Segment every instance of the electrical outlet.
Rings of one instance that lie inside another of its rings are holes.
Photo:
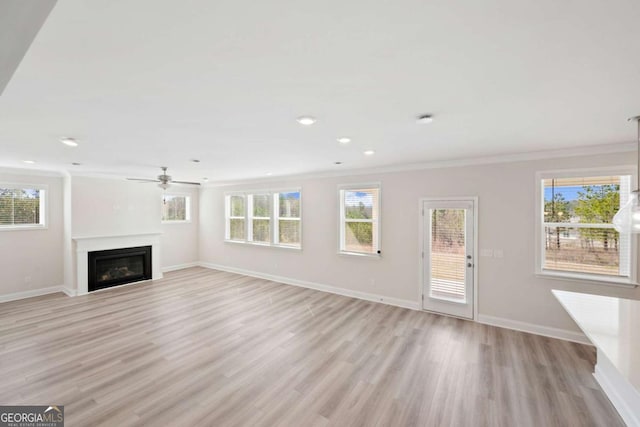
[[[503,258],[504,256],[503,250],[501,249],[496,249],[492,252],[494,252],[494,257],[497,258]]]
[[[480,256],[483,257],[493,257],[494,252],[493,251],[492,249],[481,249],[480,252]]]

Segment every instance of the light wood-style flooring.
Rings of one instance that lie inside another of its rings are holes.
[[[66,426],[174,425],[179,426],[572,426],[619,426],[624,424],[591,375],[596,353],[591,347],[483,325],[458,319],[389,306],[204,268],[193,268],[165,274],[165,279],[122,287],[73,298],[58,294],[0,304],[0,404],[65,404]]]

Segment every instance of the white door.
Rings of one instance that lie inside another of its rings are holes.
[[[436,312],[472,319],[474,298],[473,291],[475,248],[474,235],[474,199],[469,199],[459,200],[431,200],[423,202],[423,281],[423,309]]]

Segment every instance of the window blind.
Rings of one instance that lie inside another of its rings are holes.
[[[431,279],[430,292],[433,297],[447,298],[461,300],[466,298],[465,276],[466,270],[465,219],[465,209],[431,209]]]
[[[542,183],[543,193],[543,258],[542,269],[571,273],[588,274],[617,277],[630,277],[632,264],[631,241],[630,235],[622,235],[613,228],[612,221],[613,217],[622,204],[628,200],[630,189],[630,175],[612,176],[563,177],[544,179]]]
[[[10,227],[15,226],[40,225],[44,224],[42,211],[45,191],[37,188],[4,188],[0,187],[0,226]]]

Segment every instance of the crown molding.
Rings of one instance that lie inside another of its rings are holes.
[[[69,175],[73,178],[75,177],[92,178],[106,179],[117,180],[126,180],[127,177],[125,175],[108,173],[106,172],[81,171],[80,171],[68,171]]]
[[[353,176],[410,171],[443,168],[447,168],[516,162],[556,158],[589,156],[631,152],[635,152],[638,148],[634,141],[633,143],[610,144],[562,149],[508,154],[492,156],[443,160],[428,162],[401,164],[369,168],[349,169],[343,169],[339,171],[314,172],[258,178],[241,179],[229,181],[215,181],[201,184],[200,188],[223,187],[252,184],[267,184],[284,181]],[[96,171],[80,171],[65,169],[22,168],[0,165],[0,173],[23,175],[58,177],[81,177],[120,180],[125,180],[128,176],[121,174]]]
[[[61,177],[65,176],[65,172],[58,170],[41,169],[29,168],[21,168],[0,166],[0,174],[7,174],[29,176],[34,176],[57,177]]]
[[[209,182],[201,187],[207,188],[212,187],[224,187],[237,185],[258,184],[296,180],[353,176],[387,173],[468,166],[508,163],[557,158],[590,156],[637,151],[636,143],[622,143],[571,148],[567,149],[550,150],[471,158],[465,158],[416,163],[404,164],[376,167],[324,172],[296,174],[254,179],[245,179],[230,181]]]

